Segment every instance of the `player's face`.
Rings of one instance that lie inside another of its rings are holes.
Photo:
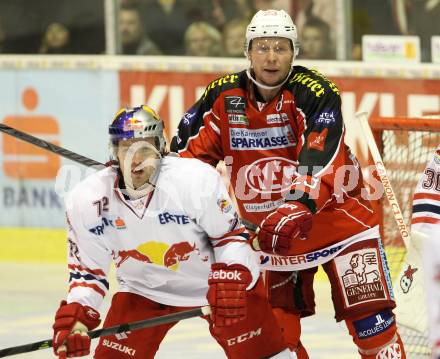
[[[270,37],[265,38],[257,38],[252,41],[251,48],[249,52],[249,56],[256,80],[265,85],[274,86],[282,82],[287,76],[290,70],[292,59],[293,61],[293,51],[291,45],[290,40],[286,38]]]
[[[117,155],[121,171],[123,173],[125,184],[135,189],[136,189],[146,183],[159,165],[160,155],[158,151],[153,144],[155,139],[151,138],[147,138],[145,139],[138,139],[124,140],[119,142],[117,150]]]

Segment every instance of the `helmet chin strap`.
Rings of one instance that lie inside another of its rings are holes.
[[[130,198],[132,200],[136,200],[146,196],[148,194],[156,188],[156,185],[158,177],[160,172],[161,162],[160,163],[147,182],[135,189],[128,183],[126,183],[130,181],[125,181],[125,177],[124,176],[125,188],[126,192]]]
[[[293,70],[293,61],[289,72],[286,76],[284,80],[279,84],[274,86],[270,86],[262,84],[259,82],[253,77],[249,67],[246,71],[247,77],[258,87],[267,90],[274,90],[279,88],[285,84]]]
[[[149,179],[144,184],[140,186],[135,189],[133,186],[131,179],[131,174],[122,172],[123,178],[124,176],[125,188],[126,192],[130,198],[130,199],[135,200],[139,199],[145,196],[155,189],[156,187],[157,180],[159,176],[160,170],[162,163],[163,156],[160,153],[159,158],[159,163],[152,174],[151,174]]]

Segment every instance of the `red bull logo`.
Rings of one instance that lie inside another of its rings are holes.
[[[116,268],[119,268],[123,263],[124,262],[130,258],[146,263],[152,263],[152,262],[149,257],[138,251],[134,249],[135,250],[120,251],[118,252],[118,256],[116,261],[115,264]]]
[[[123,263],[130,258],[145,263],[154,264],[166,267],[174,271],[178,270],[179,264],[190,259],[192,253],[196,253],[200,257],[200,252],[196,245],[185,241],[177,243],[170,245],[162,242],[147,242],[142,244],[135,249],[131,250],[119,251],[115,261],[117,269]],[[208,261],[208,255],[203,258],[199,259],[203,261]]]
[[[188,242],[180,242],[175,244],[174,244],[165,252],[164,257],[164,265],[167,267],[171,267],[175,265],[180,262],[188,260],[191,253],[198,250],[195,244],[192,245]]]
[[[143,127],[142,121],[135,118],[131,118],[124,122],[123,129],[125,131],[131,131],[142,130],[144,126]]]

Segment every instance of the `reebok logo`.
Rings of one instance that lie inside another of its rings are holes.
[[[238,270],[230,271],[218,270],[220,271],[215,271],[210,273],[209,275],[209,279],[219,279],[223,280],[224,279],[236,281],[241,281],[241,274]]]

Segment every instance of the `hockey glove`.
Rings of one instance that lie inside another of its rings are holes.
[[[78,303],[72,303],[68,304],[63,299],[55,316],[55,322],[53,326],[54,333],[53,336],[53,348],[55,355],[58,355],[60,359],[64,359],[67,357],[76,357],[88,355],[90,351],[90,338],[86,332],[95,328],[100,324],[99,313],[94,309],[88,306],[84,306]]]
[[[242,265],[236,264],[227,266],[225,263],[215,263],[212,264],[208,282],[209,288],[207,295],[207,300],[211,307],[212,312],[211,316],[214,326],[223,327],[236,323],[246,318],[247,312],[247,288],[252,281],[252,276],[249,270]]]
[[[261,222],[258,237],[259,246],[262,251],[272,253],[283,255],[287,255],[294,239],[306,239],[308,233],[312,227],[312,213],[306,205],[296,201],[291,201],[284,204],[271,213]]]

